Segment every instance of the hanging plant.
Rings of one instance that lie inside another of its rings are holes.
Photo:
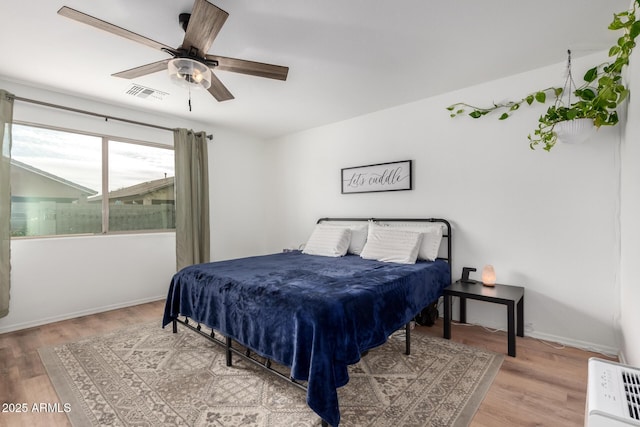
[[[558,123],[579,119],[591,119],[595,128],[616,125],[619,120],[617,108],[629,95],[629,91],[622,82],[622,69],[629,64],[629,58],[635,45],[635,39],[640,33],[640,21],[636,21],[636,6],[640,4],[640,0],[636,0],[630,10],[616,14],[608,29],[613,30],[622,30],[623,34],[609,51],[609,56],[612,60],[589,69],[583,76],[584,83],[576,88],[571,75],[571,60],[569,51],[567,80],[564,88],[551,87],[533,92],[519,100],[496,103],[488,107],[479,107],[463,103],[457,103],[447,107],[452,118],[466,113],[473,118],[479,118],[493,112],[503,112],[497,119],[504,120],[508,118],[524,104],[545,103],[552,98],[556,101],[538,120],[538,128],[528,136],[531,149],[535,149],[539,144],[546,150],[551,150],[559,138],[555,128]],[[571,102],[572,94],[575,101]]]

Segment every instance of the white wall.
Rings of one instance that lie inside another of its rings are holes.
[[[146,235],[121,235],[93,237],[75,237],[13,240],[11,245],[12,283],[9,315],[0,320],[0,333],[60,320],[155,300],[165,297],[171,275],[175,270],[175,254],[170,249],[175,247],[175,233],[155,233]]]
[[[451,220],[455,229],[453,275],[458,278],[463,266],[481,267],[489,263],[495,266],[499,282],[526,286],[525,316],[526,334],[583,347],[591,347],[614,353],[618,347],[615,337],[614,319],[618,317],[618,274],[619,138],[619,128],[602,129],[583,146],[559,145],[550,153],[542,150],[530,151],[527,135],[533,132],[543,107],[524,108],[507,121],[497,122],[497,116],[476,120],[466,117],[450,119],[445,107],[457,101],[485,103],[505,98],[523,96],[536,89],[563,84],[566,64],[550,67],[277,139],[269,145],[273,203],[267,217],[269,250],[298,246],[306,240],[316,219],[323,216],[403,217],[443,217]],[[406,159],[413,159],[415,171],[414,191],[341,195],[340,190],[340,168]],[[506,327],[506,308],[471,300],[467,319],[493,327]],[[584,60],[574,60],[574,73],[579,75],[594,63],[601,63],[605,55],[596,55]]]
[[[621,220],[621,287],[620,298],[621,302],[620,333],[621,349],[624,356],[624,362],[640,367],[640,310],[637,306],[640,302],[640,276],[637,269],[640,256],[640,123],[637,118],[640,114],[640,95],[635,91],[640,89],[640,80],[639,69],[640,54],[637,50],[632,53],[631,62],[626,74],[629,87],[632,94],[628,108],[628,116],[622,144],[622,187]]]
[[[12,278],[10,314],[0,320],[0,333],[73,317],[164,298],[172,275],[175,271],[175,233],[164,233],[29,239],[12,239]],[[18,96],[168,127],[184,127],[207,131],[215,137],[209,145],[212,260],[264,253],[264,237],[259,233],[262,229],[264,193],[261,180],[254,178],[263,175],[263,161],[264,144],[260,140],[223,129],[212,128],[206,124],[153,115],[23,85],[18,83],[0,80],[0,87]],[[14,108],[14,120],[169,144],[173,144],[172,132],[125,124],[16,101]]]
[[[265,206],[269,203],[264,176],[269,174],[269,165],[265,163],[266,146],[263,140],[257,140],[220,130],[215,133],[214,142],[210,145],[209,156],[211,227],[211,258],[217,260],[264,254],[266,250],[265,221]]]

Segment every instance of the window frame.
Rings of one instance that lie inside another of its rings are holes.
[[[77,134],[101,138],[101,190],[103,195],[101,204],[102,212],[102,231],[98,233],[63,234],[30,236],[11,236],[11,240],[19,240],[57,238],[117,235],[152,234],[163,233],[175,233],[175,228],[135,230],[115,231],[109,231],[109,141],[121,143],[126,143],[143,146],[170,150],[175,152],[174,146],[165,144],[142,140],[79,130],[56,126],[47,125],[26,121],[14,120],[11,125],[17,125]],[[174,201],[175,199],[175,184],[174,186]]]

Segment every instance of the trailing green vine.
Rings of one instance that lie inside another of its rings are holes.
[[[617,108],[629,95],[629,91],[622,82],[622,71],[629,63],[629,58],[635,45],[635,39],[640,33],[640,21],[636,21],[636,7],[640,4],[640,0],[636,0],[630,10],[614,14],[614,18],[608,28],[615,31],[622,30],[623,34],[609,51],[609,56],[612,60],[589,69],[583,76],[584,83],[573,91],[576,101],[571,104],[571,83],[569,87],[569,93],[565,94],[567,88],[551,87],[531,93],[519,100],[496,103],[488,107],[479,107],[463,103],[457,103],[447,107],[452,118],[466,113],[473,118],[479,118],[495,111],[503,111],[498,120],[506,120],[524,104],[545,103],[551,98],[556,101],[538,120],[538,128],[528,136],[531,149],[535,149],[540,143],[547,152],[556,144],[558,136],[554,130],[555,125],[559,122],[583,118],[592,119],[595,127],[616,125],[619,120]],[[566,106],[562,99],[566,96],[568,101]]]

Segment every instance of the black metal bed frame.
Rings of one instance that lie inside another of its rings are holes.
[[[194,327],[185,315],[184,319],[177,318],[172,320],[172,327],[173,333],[177,333],[177,324],[180,323],[189,329],[204,337],[214,343],[221,346],[225,349],[226,363],[228,367],[232,366],[232,355],[235,354],[245,360],[269,372],[306,392],[307,388],[303,383],[272,368],[272,362],[270,359],[263,357],[264,362],[251,356],[252,349],[247,348],[243,351],[233,347],[232,338],[219,333],[219,335],[225,339],[218,338],[212,328],[209,334],[202,331],[202,327],[198,322]],[[446,219],[434,218],[419,219],[413,218],[325,218],[320,218],[316,223],[327,222],[365,222],[370,221],[386,223],[387,222],[403,222],[407,223],[416,222],[430,222],[441,223],[445,225],[447,230],[443,235],[447,242],[446,256],[437,258],[447,261],[451,265],[452,252],[451,235],[451,225]],[[411,346],[411,321],[405,325],[405,354],[410,356]],[[328,423],[322,418],[322,427],[329,427]],[[449,281],[451,282],[451,269],[450,267]]]
[[[228,367],[232,366],[232,355],[235,354],[239,356],[253,364],[265,369],[279,377],[295,385],[299,388],[305,391],[307,390],[304,385],[293,378],[284,375],[271,367],[272,361],[266,357],[264,362],[251,357],[251,349],[247,349],[243,352],[232,346],[232,338],[219,334],[224,340],[217,338],[213,328],[209,334],[202,331],[202,326],[198,322],[194,327],[189,320],[186,316],[184,320],[177,318],[172,321],[173,333],[177,333],[177,322],[181,324],[216,344],[221,346],[225,349],[226,363]]]
[[[272,361],[265,357],[261,357],[266,360],[263,362],[251,356],[251,349],[246,348],[244,352],[232,346],[232,338],[226,336],[221,333],[217,333],[225,340],[217,337],[213,329],[208,333],[203,332],[201,323],[196,323],[196,327],[192,325],[190,320],[185,315],[184,319],[177,318],[172,321],[173,333],[177,333],[177,324],[180,323],[189,329],[197,333],[212,342],[225,348],[226,366],[232,366],[232,355],[235,354],[257,366],[268,370],[282,379],[295,385],[302,390],[308,391],[304,384],[293,378],[285,375],[271,367]],[[410,355],[410,322],[405,325],[405,334],[406,355]]]

